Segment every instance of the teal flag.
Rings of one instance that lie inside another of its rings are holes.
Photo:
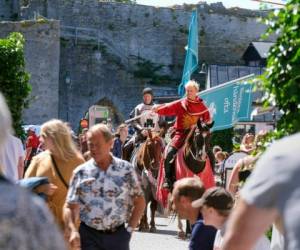
[[[185,87],[184,89],[185,84],[189,81],[193,72],[197,69],[198,65],[198,25],[197,10],[192,11],[191,23],[190,21],[189,32],[187,50],[186,54],[184,67],[181,84],[179,85],[178,89],[178,93],[181,98],[185,93]]]
[[[249,83],[249,76],[242,79],[226,83],[207,90],[201,92],[199,96],[203,99],[206,105],[209,109],[212,117],[215,122],[212,131],[221,130],[233,127],[236,122],[241,121],[250,121],[252,98],[252,88],[253,84]]]

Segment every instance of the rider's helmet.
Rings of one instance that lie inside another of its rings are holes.
[[[148,94],[152,95],[153,98],[153,92],[152,88],[148,87],[147,87],[143,89],[143,95]]]

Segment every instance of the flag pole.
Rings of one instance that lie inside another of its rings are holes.
[[[255,76],[255,74],[249,74],[249,75],[235,79],[224,83],[216,86],[209,89],[203,90],[205,91],[198,92],[198,96],[200,94],[204,94],[213,90],[215,90],[219,88],[221,88],[227,85],[228,84],[241,81],[247,79],[251,78]]]
[[[281,6],[285,6],[285,4],[281,3],[279,3],[267,0],[251,0],[254,1],[262,3],[267,3]]]

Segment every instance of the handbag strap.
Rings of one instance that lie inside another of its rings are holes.
[[[58,168],[58,167],[52,154],[50,155],[51,157],[51,159],[56,172],[58,175],[60,179],[66,188],[68,189],[69,187],[67,183],[64,179]]]

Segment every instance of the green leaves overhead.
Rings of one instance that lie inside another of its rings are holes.
[[[27,98],[31,90],[31,87],[28,82],[29,80],[29,74],[25,70],[24,47],[25,41],[21,33],[13,33],[5,39],[0,39],[0,92],[2,92],[5,97],[9,107],[12,114],[14,130],[18,136],[22,136],[23,132],[21,128],[22,120],[22,109],[28,105]]]
[[[277,126],[278,130],[285,130],[289,135],[300,131],[300,0],[291,0],[283,9],[273,11],[264,21],[268,26],[268,28],[264,37],[265,38],[272,34],[276,34],[278,37],[274,46],[270,49],[267,62],[267,69],[263,76],[260,78],[263,89],[267,91],[267,95],[274,98],[276,105],[283,114]],[[271,100],[271,98],[268,98],[265,102],[266,106]]]

